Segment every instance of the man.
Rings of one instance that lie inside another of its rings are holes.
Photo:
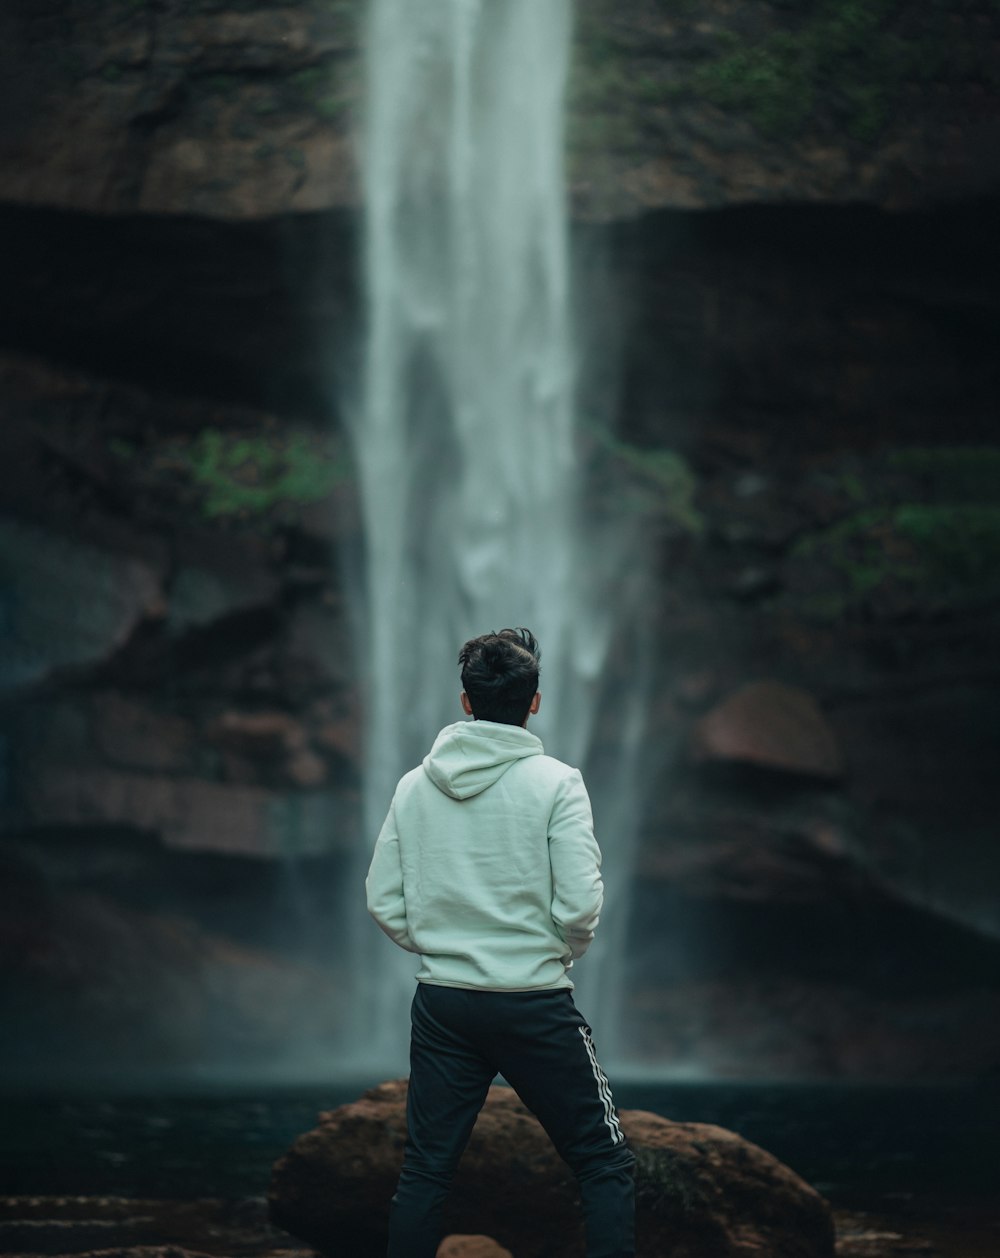
[[[634,1253],[633,1157],[623,1136],[606,1077],[597,1060],[590,1030],[574,1005],[569,970],[593,940],[603,897],[599,849],[594,837],[590,802],[580,772],[544,754],[540,740],[525,727],[539,707],[539,645],[524,628],[481,635],[461,649],[462,709],[473,719],[444,727],[421,765],[401,778],[377,842],[366,883],[369,912],[393,942],[421,957],[413,1003],[405,1160],[390,1213],[388,1258],[433,1258],[442,1237],[442,1213],[455,1169],[495,1074],[502,1074],[538,1119],[578,1179],[589,1258],[627,1258]]]

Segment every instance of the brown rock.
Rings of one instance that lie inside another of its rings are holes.
[[[513,1258],[509,1250],[503,1248],[490,1238],[482,1235],[452,1235],[444,1239],[438,1249],[437,1258]]]
[[[639,1256],[670,1255],[680,1258],[723,1258],[767,1254],[769,1258],[816,1258],[833,1255],[833,1222],[826,1200],[773,1156],[732,1132],[709,1124],[675,1123],[645,1111],[623,1111],[621,1120],[637,1158],[637,1227]],[[272,1221],[327,1253],[384,1254],[388,1208],[401,1164],[405,1134],[406,1081],[393,1081],[366,1092],[358,1101],[320,1116],[320,1126],[300,1136],[274,1169],[269,1197]],[[492,1087],[460,1166],[445,1219],[451,1233],[488,1235],[520,1258],[570,1258],[583,1252],[575,1182],[538,1123],[510,1089]]]
[[[362,78],[360,5],[352,0],[246,7],[177,5],[157,10],[155,23],[143,5],[83,6],[57,0],[43,9],[24,5],[2,25],[4,108],[0,117],[0,194],[6,204],[45,205],[95,213],[179,214],[244,221],[356,205],[361,198],[356,137]],[[704,71],[731,77],[732,41],[749,38],[743,7],[712,0],[664,19],[658,5],[609,6],[606,0],[581,0],[570,95],[574,213],[594,220],[631,217],[657,207],[700,208],[752,202],[863,202],[896,209],[933,205],[949,187],[973,197],[991,192],[997,136],[995,83],[968,73],[968,58],[997,38],[995,17],[980,31],[946,27],[933,5],[892,19],[893,53],[954,40],[954,53],[937,68],[943,78],[934,94],[915,84],[884,89],[885,118],[877,134],[860,143],[846,122],[832,129],[831,105],[844,91],[838,76],[813,76],[807,94],[817,105],[772,134],[740,100],[723,107],[705,97]],[[755,47],[795,38],[799,28],[779,7],[753,16]]]
[[[302,856],[323,854],[351,841],[352,821],[326,792],[269,789],[245,784],[216,782],[190,776],[154,775],[61,765],[32,765],[22,778],[26,803],[11,819],[15,824],[56,827],[122,825],[158,834],[168,849],[277,857],[290,851]]]
[[[226,761],[231,777],[238,782],[254,781],[256,768],[261,765],[275,766],[283,777],[302,788],[317,787],[328,779],[327,762],[310,747],[308,732],[291,714],[278,711],[249,712],[227,711],[210,724],[207,732],[210,739],[232,754]]]
[[[288,713],[274,710],[251,712],[232,710],[223,713],[208,726],[207,735],[214,742],[249,758],[271,759],[276,756],[301,750],[306,744],[307,738],[302,726]]]
[[[254,13],[165,11],[152,28],[143,9],[117,10],[103,24],[81,18],[68,6],[59,6],[63,58],[54,60],[45,23],[25,21],[15,25],[19,60],[10,59],[7,92],[17,125],[0,127],[4,158],[4,190],[17,201],[110,213],[126,210],[189,212],[233,218],[260,217],[295,209],[308,210],[357,202],[356,153],[349,134],[358,75],[353,66],[356,39],[350,6],[329,6],[324,20],[316,20],[306,5],[277,8]]]
[[[300,787],[307,788],[318,787],[327,781],[329,774],[327,764],[323,758],[310,750],[304,749],[290,756],[286,768],[286,772],[291,781]]]
[[[91,706],[93,739],[103,758],[116,767],[158,772],[189,772],[195,762],[196,750],[196,732],[192,722],[169,712],[161,712],[149,705],[117,692],[111,691],[95,696]]]
[[[836,737],[814,699],[807,691],[772,680],[749,683],[726,698],[697,723],[692,738],[692,749],[695,759],[702,762],[740,762],[783,771],[835,779],[843,774],[843,759]]]

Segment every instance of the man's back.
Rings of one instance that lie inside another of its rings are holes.
[[[420,982],[492,990],[528,990],[572,986],[566,969],[592,940],[602,902],[599,849],[594,838],[590,802],[579,771],[545,755],[540,740],[524,728],[485,721],[455,723],[442,730],[422,765],[401,778],[377,847],[368,886],[370,910],[391,937],[402,894],[409,948],[421,954]]]

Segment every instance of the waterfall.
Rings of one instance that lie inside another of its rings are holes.
[[[363,379],[350,421],[359,475],[366,545],[361,633],[367,674],[364,866],[400,773],[420,762],[441,725],[460,719],[457,650],[471,635],[526,624],[542,644],[542,712],[530,723],[550,754],[584,768],[615,617],[608,575],[622,563],[613,546],[596,540],[583,517],[574,427],[575,362],[563,163],[563,102],[570,47],[570,0],[372,0],[367,43],[368,92],[363,162],[366,197],[365,273],[368,307]],[[398,1066],[404,1061],[414,958],[396,952],[362,913],[350,946],[358,988],[349,1035],[364,1061]]]

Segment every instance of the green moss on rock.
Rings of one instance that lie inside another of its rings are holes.
[[[809,0],[805,3],[776,2],[766,7],[664,5],[661,27],[650,19],[651,43],[640,43],[603,0],[588,0],[581,8],[569,97],[570,150],[604,147],[642,149],[651,125],[650,108],[670,109],[679,101],[710,104],[750,122],[762,137],[788,140],[811,130],[870,145],[903,110],[911,124],[912,92],[923,93],[929,85],[967,88],[976,82],[991,90],[999,78],[990,48],[997,35],[988,9],[973,5],[954,6],[938,0],[914,6],[903,0]]]
[[[610,457],[613,480],[622,496],[617,505],[652,519],[666,520],[688,534],[699,535],[704,532],[706,522],[694,503],[698,487],[698,478],[688,462],[678,451],[664,447],[641,447],[619,440],[599,424],[589,422],[586,426],[590,436]]]
[[[353,97],[357,94],[358,86],[356,73],[338,63],[324,62],[304,67],[292,74],[286,82],[286,93],[290,107],[311,109],[325,121],[333,121],[345,114]]]
[[[108,452],[131,484],[170,512],[194,513],[224,526],[237,525],[266,533],[295,522],[304,509],[329,497],[350,475],[350,465],[341,443],[314,433],[284,431],[276,428],[253,432],[205,428],[193,438],[180,437],[142,449],[117,437],[108,442]]]
[[[665,517],[690,534],[702,534],[705,526],[703,517],[696,507],[694,499],[698,485],[697,478],[684,456],[673,450],[664,448],[645,449],[618,442],[612,447],[620,464],[633,473],[638,481],[633,493],[633,502],[642,512]]]
[[[788,28],[771,32],[758,41],[739,41],[695,72],[695,85],[708,99],[724,109],[744,112],[764,135],[785,136],[799,131],[814,116],[820,100],[833,102],[849,135],[860,141],[873,140],[888,119],[891,97],[901,81],[913,74],[915,66],[926,61],[927,50],[918,39],[919,50],[892,28],[892,20],[901,9],[900,0],[829,0],[809,6],[798,20],[790,19]]]
[[[279,506],[300,506],[323,500],[345,475],[344,464],[329,450],[300,433],[288,437],[266,436],[233,436],[216,429],[209,429],[202,432],[186,450],[192,483],[199,491],[204,514],[210,518],[267,514]]]
[[[904,447],[876,457],[863,470],[847,465],[833,481],[841,495],[845,516],[836,523],[801,537],[789,553],[789,606],[798,611],[827,622],[860,614],[882,617],[945,613],[1000,600],[1000,447]]]
[[[694,86],[706,99],[724,109],[746,113],[763,133],[778,135],[797,130],[813,111],[815,99],[814,69],[799,40],[791,35],[780,32],[759,44],[737,47],[709,62],[695,73]]]
[[[834,619],[878,595],[892,594],[892,604],[902,610],[938,611],[1000,597],[1000,505],[905,503],[896,506],[863,509],[829,528],[799,540],[791,557],[831,568],[840,578],[838,588],[814,591],[802,599],[802,609],[825,619]]]

